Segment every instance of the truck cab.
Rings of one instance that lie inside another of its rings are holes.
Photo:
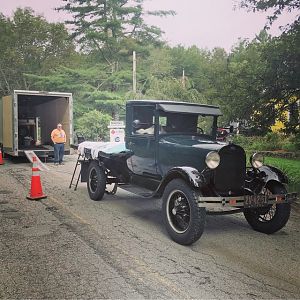
[[[158,180],[157,184],[165,177],[169,170],[178,166],[187,166],[195,168],[201,172],[206,167],[205,162],[205,157],[209,151],[221,149],[222,145],[216,141],[217,123],[217,118],[222,114],[218,107],[206,105],[199,105],[182,102],[160,101],[138,101],[128,101],[126,108],[126,148],[131,150],[133,154],[128,160],[128,166],[133,174]]]

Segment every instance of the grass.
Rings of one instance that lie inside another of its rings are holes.
[[[300,160],[287,159],[283,158],[267,157],[265,157],[265,164],[276,167],[285,173],[288,177],[291,184],[300,186]]]

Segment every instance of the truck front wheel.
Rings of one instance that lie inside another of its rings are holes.
[[[100,167],[96,161],[92,161],[88,169],[88,177],[87,186],[90,199],[97,201],[102,200],[103,196],[104,196],[106,185],[106,175],[104,170]]]
[[[197,200],[200,194],[192,188],[182,179],[173,179],[167,186],[163,195],[163,220],[170,237],[176,242],[183,245],[190,245],[200,238],[204,230],[206,213],[205,208],[198,207]]]
[[[244,215],[247,221],[251,227],[255,230],[263,233],[270,234],[277,232],[285,226],[289,218],[291,209],[291,205],[288,203],[283,203],[279,204],[274,204],[267,207],[254,209],[247,209],[244,211]],[[287,192],[284,186],[276,183],[271,183],[266,186],[263,192],[269,194],[286,194]]]

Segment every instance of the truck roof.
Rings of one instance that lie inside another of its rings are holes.
[[[138,104],[139,106],[140,104],[147,105],[151,105],[155,104],[156,105],[156,109],[161,110],[166,112],[177,113],[182,113],[201,114],[213,116],[220,116],[223,114],[218,106],[209,105],[205,104],[200,104],[185,102],[174,101],[162,100],[130,100],[126,102],[130,105]]]
[[[13,92],[14,94],[23,95],[32,95],[49,96],[70,96],[68,97],[72,96],[72,93],[60,92],[53,92],[41,91],[23,90],[14,90]]]

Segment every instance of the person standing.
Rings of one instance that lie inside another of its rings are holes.
[[[51,140],[53,141],[54,145],[54,165],[56,165],[60,164],[61,165],[65,163],[63,163],[64,149],[64,145],[66,142],[66,136],[65,132],[62,128],[62,124],[58,123],[60,124],[57,124],[57,128],[52,131],[51,134]]]

